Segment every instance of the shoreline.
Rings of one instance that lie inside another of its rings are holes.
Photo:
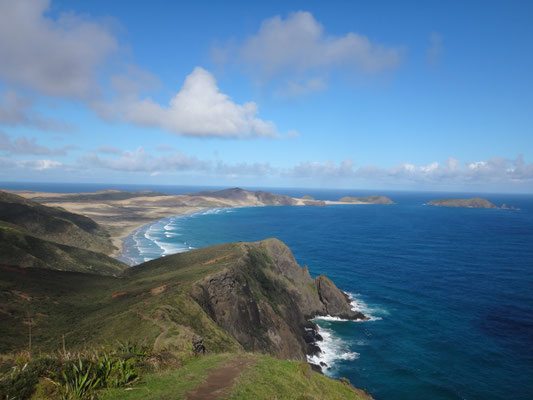
[[[125,243],[128,238],[133,238],[134,233],[147,226],[167,218],[176,217],[198,213],[212,208],[190,207],[183,207],[185,210],[178,210],[182,212],[172,212],[165,216],[161,216],[146,221],[140,221],[137,223],[122,229],[120,234],[114,236],[110,234],[110,239],[115,247],[118,248],[109,256],[118,260],[124,255]],[[110,231],[108,227],[103,224]]]
[[[120,254],[112,257],[118,260],[124,262],[132,267],[143,263],[141,262],[137,263],[131,258],[125,255],[127,242],[130,241],[133,243],[136,243],[134,236],[136,233],[146,228],[163,220],[175,217],[182,217],[188,215],[192,215],[201,213],[212,209],[216,209],[221,207],[210,207],[206,208],[200,208],[188,210],[183,212],[179,214],[174,214],[170,215],[147,222],[137,226],[129,230],[127,234],[120,238],[115,238],[115,240],[120,240],[121,247],[120,248]],[[130,260],[131,262],[127,262],[124,260]],[[131,245],[136,247],[134,244]]]

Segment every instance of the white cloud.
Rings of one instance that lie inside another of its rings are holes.
[[[45,159],[43,160],[26,160],[18,161],[17,164],[20,167],[27,168],[39,171],[41,171],[62,166],[62,163],[54,160]]]
[[[300,11],[289,14],[286,19],[277,16],[264,20],[256,34],[249,37],[240,45],[231,42],[224,48],[219,46],[213,49],[213,59],[224,63],[234,59],[247,66],[249,71],[261,81],[268,81],[281,76],[290,76],[281,91],[297,95],[322,90],[327,86],[324,77],[320,74],[333,69],[340,69],[355,73],[376,73],[399,66],[402,60],[403,48],[383,45],[373,42],[365,36],[352,32],[339,36],[327,34],[324,28],[313,16],[310,12]],[[311,74],[304,79],[301,77]]]
[[[11,85],[34,90],[41,94],[74,98],[84,98],[94,93],[96,74],[96,70],[111,52],[117,49],[117,41],[103,24],[88,20],[70,13],[61,14],[56,20],[43,16],[49,7],[49,0],[0,0],[0,78]]]
[[[212,74],[200,67],[196,67],[191,74],[187,76],[181,89],[170,101],[169,106],[162,106],[156,103],[149,98],[140,99],[129,95],[119,95],[116,101],[111,104],[98,103],[93,106],[103,117],[111,119],[117,118],[121,120],[143,126],[160,128],[179,135],[202,137],[272,137],[277,136],[275,125],[269,121],[264,121],[256,117],[259,110],[255,102],[247,102],[241,105],[237,104],[227,95],[220,92],[215,79]]]
[[[177,151],[169,155],[155,157],[146,152],[141,146],[135,151],[122,151],[117,158],[102,157],[96,153],[90,153],[79,160],[79,164],[93,168],[100,168],[120,171],[139,172],[178,171],[198,171],[205,170],[209,167],[209,163],[199,160],[194,157],[188,157]]]
[[[277,95],[281,97],[286,97],[288,98],[297,97],[315,92],[319,92],[327,89],[328,85],[323,77],[313,77],[301,82],[291,80],[287,82],[285,86],[277,90]]]
[[[219,161],[218,162],[201,160],[195,157],[187,156],[176,150],[171,154],[166,154],[158,156],[154,156],[148,153],[140,146],[136,151],[123,151],[116,157],[103,157],[96,153],[91,153],[81,158],[78,162],[78,168],[98,168],[110,170],[130,172],[145,172],[150,174],[150,176],[156,176],[164,172],[180,172],[201,173],[207,176],[211,175],[224,176],[256,176],[277,175],[277,169],[271,167],[269,163],[242,163],[232,164]]]
[[[474,185],[478,186],[485,185],[494,185],[514,183],[522,184],[533,183],[533,164],[526,164],[521,156],[514,160],[495,157],[486,161],[466,162],[461,166],[458,160],[450,158],[443,163],[433,162],[427,165],[416,166],[410,163],[402,163],[387,169],[370,165],[364,167],[356,168],[351,160],[346,160],[338,164],[331,161],[323,162],[304,162],[282,172],[282,176],[294,178],[317,180],[332,180],[348,182],[356,182],[362,180],[383,184],[413,184],[422,187],[430,185]]]
[[[32,109],[33,103],[32,99],[28,97],[23,97],[13,90],[8,90],[3,92],[0,98],[0,123],[13,126],[20,125],[36,127],[42,130],[51,131],[70,131],[75,130],[73,126],[64,122],[48,118],[41,117],[39,113]]]
[[[44,146],[38,145],[35,138],[29,139],[24,136],[19,137],[13,141],[5,132],[0,131],[0,152],[4,152],[10,154],[20,154],[43,155],[65,155],[67,151],[76,148],[73,146],[66,146],[59,148],[51,148]]]
[[[440,60],[443,52],[444,52],[443,38],[440,34],[436,32],[432,32],[430,36],[430,41],[431,43],[429,47],[426,52],[426,57],[429,63],[433,64],[437,64]]]

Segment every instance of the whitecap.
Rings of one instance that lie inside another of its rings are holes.
[[[323,372],[327,375],[331,375],[334,370],[335,362],[339,360],[346,360],[350,361],[359,358],[359,353],[350,350],[349,344],[340,338],[334,335],[332,330],[318,326],[318,333],[322,336],[323,340],[316,343],[322,351],[317,355],[307,356],[307,360],[312,363],[319,365],[321,362],[326,364],[328,366],[323,368]]]
[[[350,293],[346,293],[349,297],[351,306],[353,311],[360,312],[369,318],[369,319],[365,321],[377,321],[382,320],[382,317],[374,315],[377,313],[384,314],[389,314],[386,310],[376,308],[372,308],[367,305],[364,301],[356,297],[356,295]],[[359,320],[355,322],[364,321],[365,320]]]

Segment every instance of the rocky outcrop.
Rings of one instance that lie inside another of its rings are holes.
[[[427,205],[446,207],[452,207],[475,208],[498,208],[495,204],[485,199],[476,197],[476,198],[463,199],[457,198],[441,199],[433,200],[427,203]]]
[[[395,204],[391,199],[385,196],[372,195],[365,197],[352,197],[348,196],[340,198],[339,202],[345,203],[362,204]]]
[[[288,247],[277,239],[271,239],[260,242],[242,244],[243,256],[223,269],[197,282],[192,291],[192,296],[196,300],[215,322],[227,331],[247,350],[271,353],[281,358],[305,361],[308,352],[317,351],[315,340],[309,340],[310,331],[316,332],[316,326],[307,320],[317,316],[330,315],[345,319],[365,319],[364,315],[351,309],[349,297],[335,286],[333,282],[323,275],[315,279],[311,278],[307,267],[300,267]]]
[[[324,275],[320,275],[314,280],[317,287],[321,303],[324,305],[324,314],[320,315],[327,315],[336,316],[343,319],[358,320],[367,318],[362,313],[352,310],[349,296],[345,293],[339,290],[331,280]]]
[[[508,205],[504,203],[503,205],[502,203],[501,209],[512,210],[516,210],[516,208],[515,207],[511,205],[512,206],[508,206]]]

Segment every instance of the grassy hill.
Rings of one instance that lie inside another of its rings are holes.
[[[244,399],[257,389],[257,398],[294,398],[291,393],[298,393],[308,399],[359,398],[364,395],[344,383],[328,379],[312,371],[306,361],[307,344],[304,339],[307,330],[314,325],[306,320],[316,315],[330,314],[356,319],[365,317],[352,311],[347,298],[325,277],[311,278],[306,268],[301,268],[285,245],[276,239],[253,243],[234,243],[209,247],[158,259],[127,270],[116,277],[49,269],[0,266],[0,354],[11,354],[30,348],[32,353],[52,353],[64,347],[72,351],[83,352],[87,349],[110,346],[117,341],[142,344],[150,355],[134,365],[144,372],[141,386],[150,387],[151,398],[163,398],[180,392],[180,384],[184,384],[182,394],[192,389],[187,382],[174,382],[180,376],[187,376],[187,368],[199,370],[196,382],[208,374],[215,363],[241,356],[253,361],[238,377],[227,393],[227,398]],[[202,338],[209,355],[198,361],[193,361],[193,339]],[[134,398],[144,391],[137,394],[116,389],[99,393],[106,398]],[[148,360],[173,358],[172,368],[155,371]],[[93,372],[101,363],[100,356],[82,355],[94,364]],[[266,353],[277,358],[259,356]],[[123,365],[124,361],[116,361],[116,365]],[[279,359],[300,360],[290,362]]]
[[[90,218],[77,214],[71,213],[59,208],[49,207],[10,193],[0,191],[0,221],[17,226],[31,235],[42,239],[64,245],[82,248],[88,250],[109,254],[115,249],[110,240],[106,231]]]
[[[0,191],[0,266],[52,269],[67,271],[74,271],[108,275],[117,275],[129,266],[103,254],[114,249],[106,233],[97,223],[86,217],[68,212],[58,208],[47,207],[15,195]]]

